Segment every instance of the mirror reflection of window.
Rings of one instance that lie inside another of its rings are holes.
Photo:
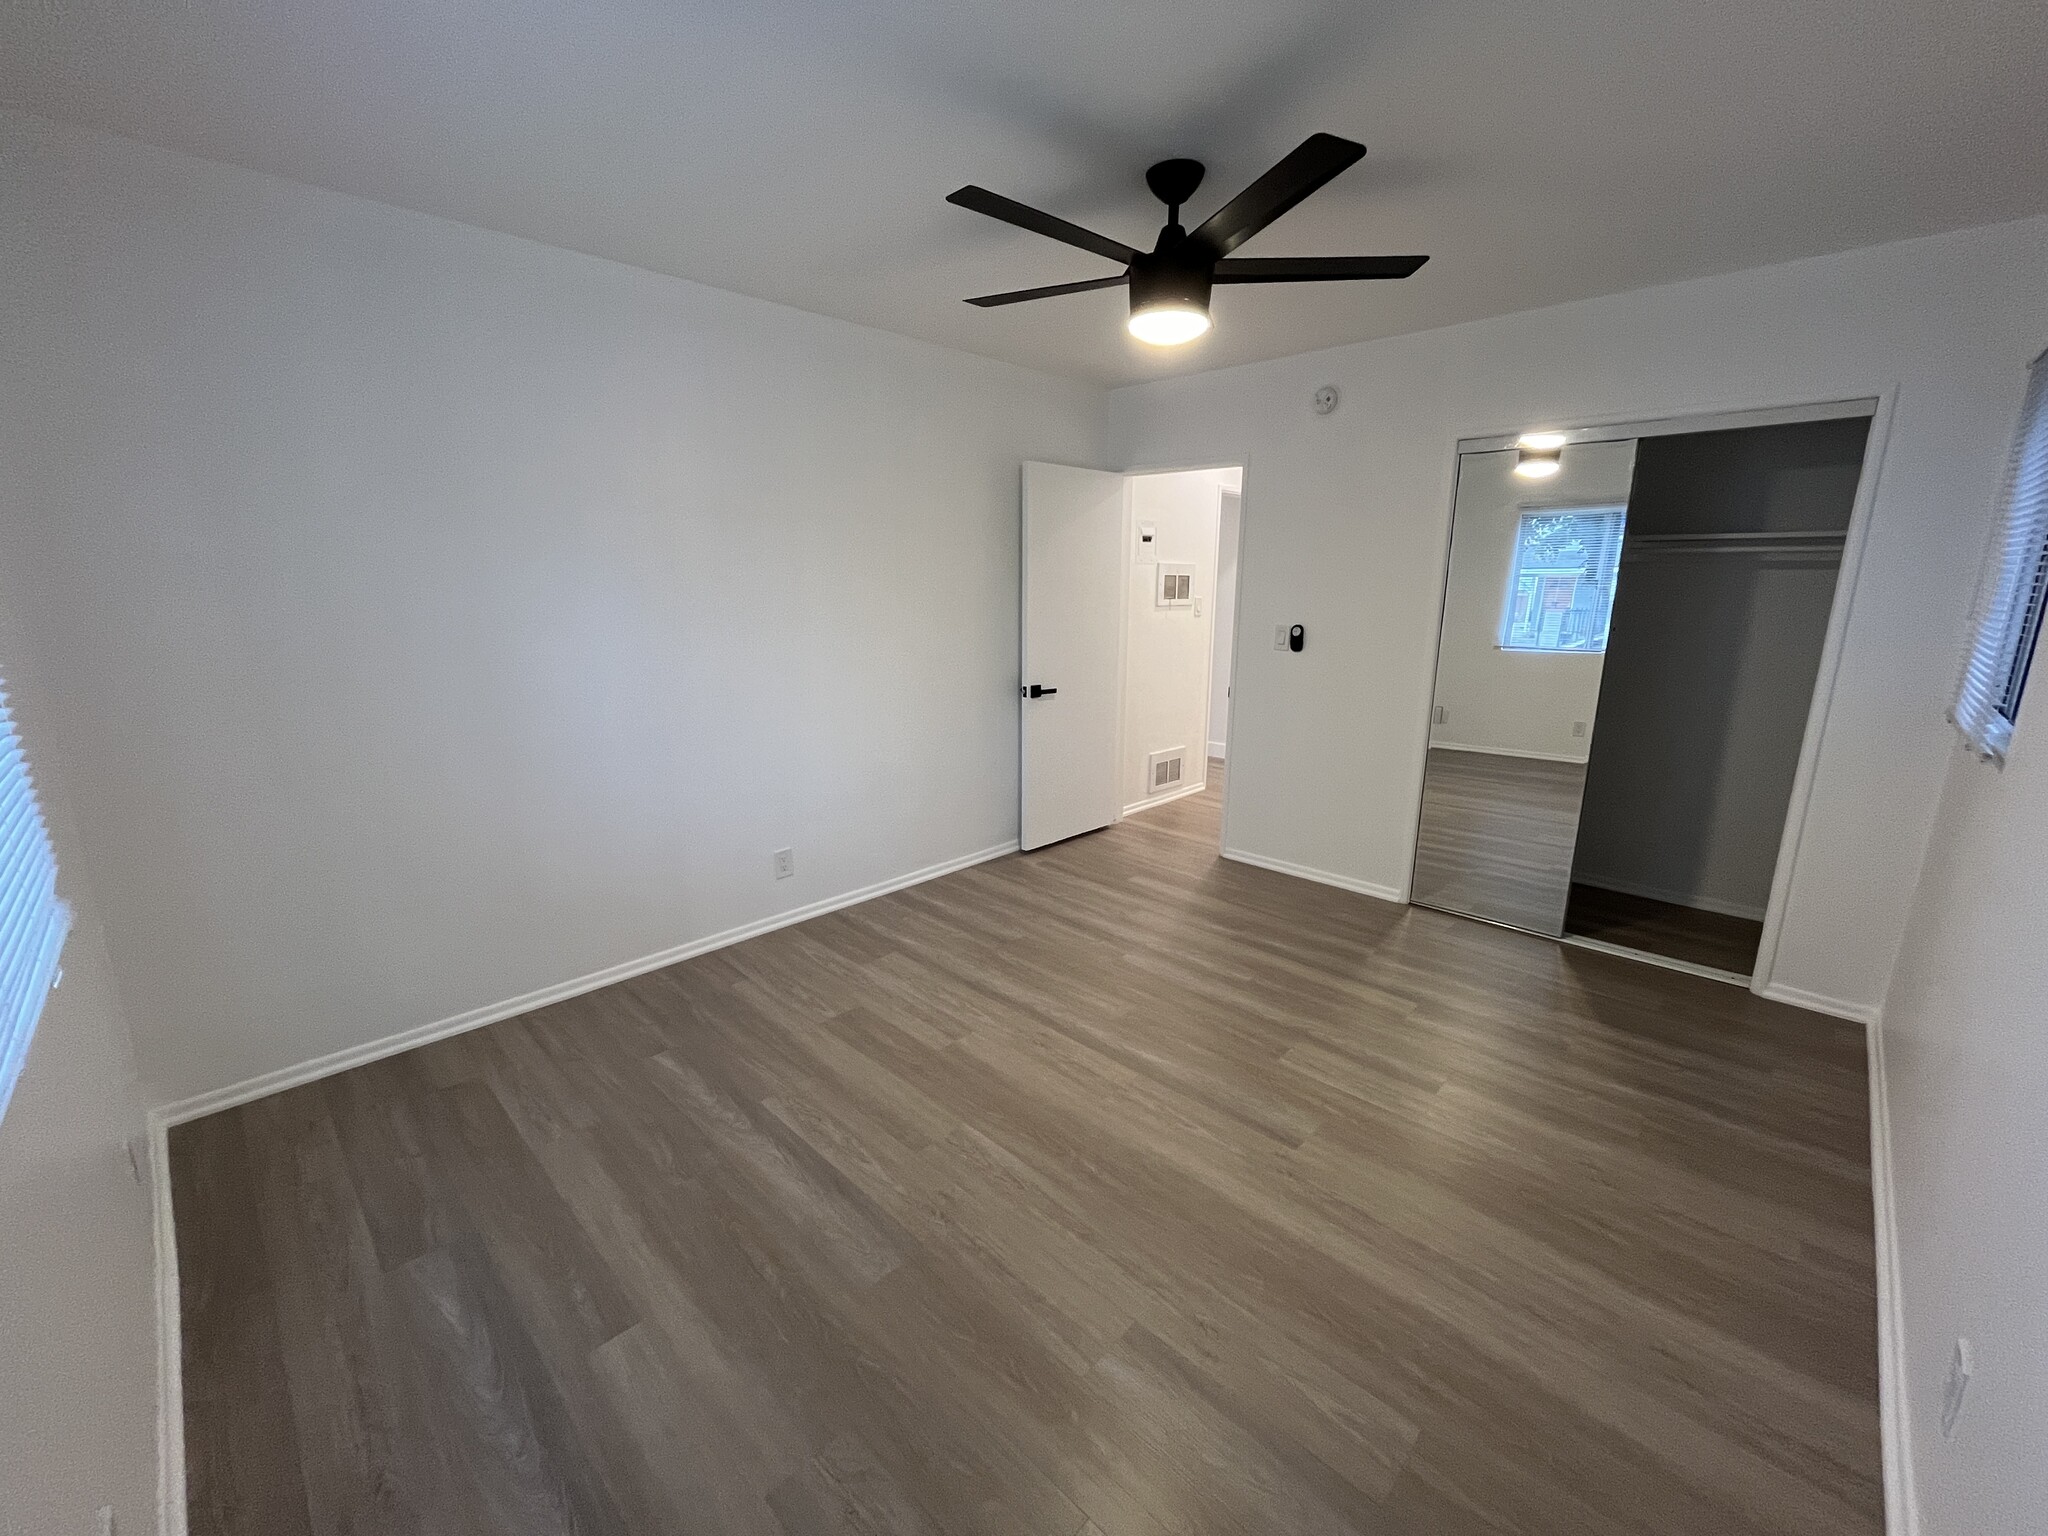
[[[1500,634],[1501,649],[1518,651],[1600,653],[1606,647],[1625,521],[1624,505],[1527,509],[1520,514]]]

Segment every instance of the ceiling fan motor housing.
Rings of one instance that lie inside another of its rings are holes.
[[[1131,314],[1162,308],[1208,310],[1213,282],[1213,259],[1203,260],[1200,252],[1183,248],[1141,254],[1129,269]]]

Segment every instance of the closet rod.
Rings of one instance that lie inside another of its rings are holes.
[[[1660,545],[1707,544],[1731,542],[1752,543],[1768,542],[1841,543],[1846,539],[1846,530],[1831,529],[1827,530],[1774,530],[1647,534],[1631,533],[1625,536],[1629,542]]]

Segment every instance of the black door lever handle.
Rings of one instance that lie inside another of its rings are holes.
[[[1026,692],[1026,696],[1033,699],[1056,695],[1057,688],[1031,684]]]

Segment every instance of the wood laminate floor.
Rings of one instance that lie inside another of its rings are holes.
[[[1565,921],[1565,932],[1745,976],[1751,975],[1762,936],[1763,922],[1693,908],[1593,886],[1573,884]]]
[[[1411,891],[1414,902],[1551,935],[1562,933],[1586,772],[1584,764],[1432,746],[1428,751]]]
[[[1881,1529],[1863,1035],[1719,984],[1217,860],[1216,786],[1206,793],[1030,856],[1014,856],[173,1130],[191,1530],[215,1533],[857,1533],[1145,1536],[1173,1533],[1873,1534]]]

